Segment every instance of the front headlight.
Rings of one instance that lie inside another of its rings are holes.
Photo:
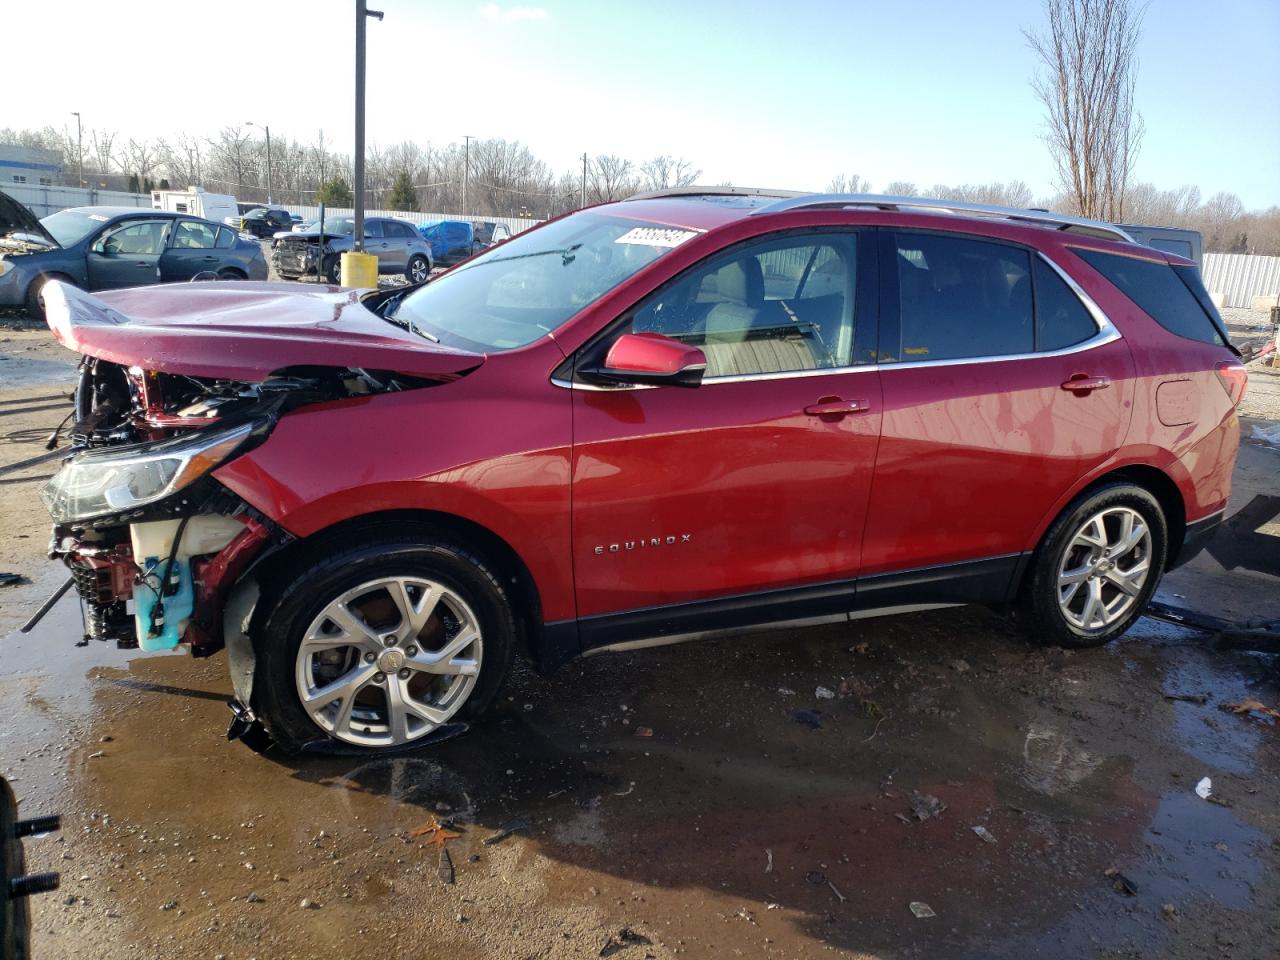
[[[210,431],[123,449],[92,450],[75,456],[41,489],[40,495],[55,522],[68,523],[123,512],[158,501],[191,484],[236,452],[260,424],[248,423],[229,430]]]

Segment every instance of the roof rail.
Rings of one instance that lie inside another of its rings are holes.
[[[960,201],[887,195],[857,194],[806,194],[792,195],[756,209],[750,215],[757,215],[821,207],[841,208],[861,206],[887,210],[913,210],[995,218],[1052,226],[1057,229],[1105,239],[1135,243],[1133,237],[1123,229],[1113,224],[1072,215],[1044,211]]]
[[[806,195],[798,191],[768,188],[721,186],[689,186],[668,188],[635,194],[624,199],[628,201],[690,196],[755,196],[779,198],[798,198]]]

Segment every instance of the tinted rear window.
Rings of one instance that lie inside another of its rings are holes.
[[[1226,342],[1213,318],[1202,306],[1193,293],[1170,265],[1126,256],[1078,248],[1073,251],[1114,285],[1155,321],[1172,333],[1201,342],[1222,345]]]

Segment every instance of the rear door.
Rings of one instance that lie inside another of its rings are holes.
[[[85,260],[90,290],[111,289],[155,283],[160,281],[160,259],[166,248],[173,220],[166,218],[136,218],[117,222],[104,230],[91,246]]]
[[[946,600],[952,583],[963,597],[1000,600],[1029,538],[1052,505],[1086,473],[1115,453],[1127,432],[1133,396],[1133,362],[1124,340],[1086,295],[1045,257],[1028,247],[960,234],[883,230],[881,236],[882,315],[879,346],[884,418],[863,546],[863,571],[869,578],[859,585],[860,604],[871,604],[907,581],[916,600]],[[881,576],[904,571],[917,571],[909,576]]]
[[[668,604],[712,600],[714,617],[804,616],[850,609],[880,421],[880,388],[871,350],[855,340],[855,330],[874,334],[875,290],[873,233],[852,230],[771,235],[709,257],[640,303],[578,355],[582,369],[597,364],[622,332],[657,333],[699,346],[707,356],[706,376],[700,386],[604,389],[574,382],[573,543],[577,599],[584,646],[687,628]]]
[[[173,241],[161,256],[159,262],[161,278],[165,282],[189,280],[197,274],[210,271],[216,272],[221,265],[221,257],[215,253],[219,229],[216,225],[204,221],[183,219],[177,222],[174,230]]]

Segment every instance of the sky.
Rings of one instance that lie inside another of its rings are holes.
[[[581,153],[616,153],[638,161],[661,153],[686,157],[703,170],[702,182],[818,190],[837,174],[861,174],[877,189],[896,179],[927,186],[1022,179],[1039,199],[1053,194],[1054,168],[1043,139],[1043,111],[1028,82],[1037,66],[1021,32],[1043,22],[1040,0],[572,0],[369,0],[386,18],[368,24],[367,137],[385,147],[406,138],[441,146],[467,135],[520,140],[557,172],[577,168]],[[2,27],[28,50],[50,54],[45,66],[27,63],[20,95],[5,97],[0,127],[75,126],[71,111],[80,110],[85,126],[154,137],[185,131],[213,136],[220,127],[251,121],[310,144],[321,127],[337,149],[349,152],[353,138],[354,0],[170,0],[164,5],[116,3],[41,0],[8,5]],[[1251,210],[1280,204],[1280,0],[1150,0],[1144,23],[1136,99],[1147,129],[1135,176],[1165,189],[1194,183],[1206,198],[1219,191],[1234,191]]]

